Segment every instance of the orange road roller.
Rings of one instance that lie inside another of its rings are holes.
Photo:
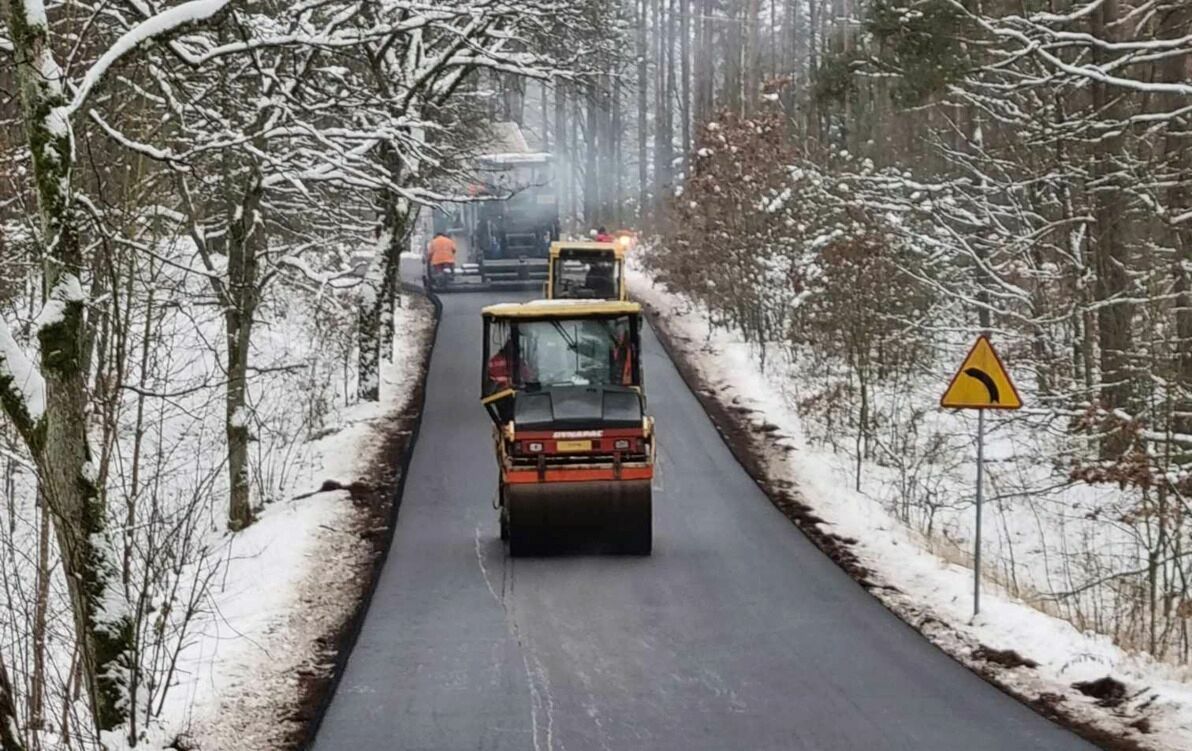
[[[513,556],[541,555],[579,547],[646,556],[652,549],[652,482],[655,460],[654,422],[646,413],[640,342],[643,321],[640,305],[626,301],[544,300],[493,305],[482,310],[484,339],[481,401],[494,422],[493,434],[499,474],[497,500],[501,533]]]

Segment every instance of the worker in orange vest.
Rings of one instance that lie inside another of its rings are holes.
[[[436,234],[429,244],[430,265],[434,271],[442,273],[448,269],[454,269],[456,256],[456,245],[446,234],[440,232]]]
[[[511,388],[536,380],[532,367],[525,360],[521,361],[518,373],[519,377],[516,381],[511,378],[511,363],[513,359],[513,342],[510,338],[495,355],[490,358],[488,366],[488,377],[496,390]]]

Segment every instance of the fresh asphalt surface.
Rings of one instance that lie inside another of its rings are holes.
[[[356,647],[316,740],[317,751],[508,749],[512,751],[801,749],[862,751],[885,749],[958,751],[1093,748],[977,678],[892,615],[813,546],[768,500],[736,462],[652,335],[646,340],[644,361],[650,409],[657,419],[660,467],[654,490],[655,550],[651,558],[583,556],[513,560],[506,556],[492,505],[496,475],[488,418],[478,402],[482,305],[517,296],[472,293],[447,296],[428,380],[425,411],[390,553]]]

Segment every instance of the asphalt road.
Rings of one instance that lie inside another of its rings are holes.
[[[498,295],[448,295],[429,376],[426,409],[405,490],[392,549],[360,637],[315,744],[317,750],[509,749],[514,751],[798,749],[866,751],[884,749],[960,751],[1092,748],[978,679],[893,616],[814,547],[775,509],[733,458],[652,335],[644,355],[650,408],[658,421],[660,469],[654,493],[655,553],[648,558],[587,556],[510,560],[498,536],[497,515],[491,507],[496,475],[488,419],[478,402],[480,335],[479,309]]]

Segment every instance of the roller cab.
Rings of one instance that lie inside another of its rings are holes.
[[[627,297],[624,275],[626,253],[629,246],[628,237],[623,237],[612,243],[594,242],[553,242],[550,247],[548,277],[545,292],[547,299],[608,300],[626,301]]]
[[[655,452],[653,421],[647,414],[640,359],[641,310],[638,304],[618,301],[550,300],[491,306],[483,310],[484,340],[481,399],[494,423],[494,441],[498,470],[498,500],[502,537],[509,541],[511,555],[543,554],[573,548],[595,548],[635,554],[649,554],[652,537],[651,487]]]

